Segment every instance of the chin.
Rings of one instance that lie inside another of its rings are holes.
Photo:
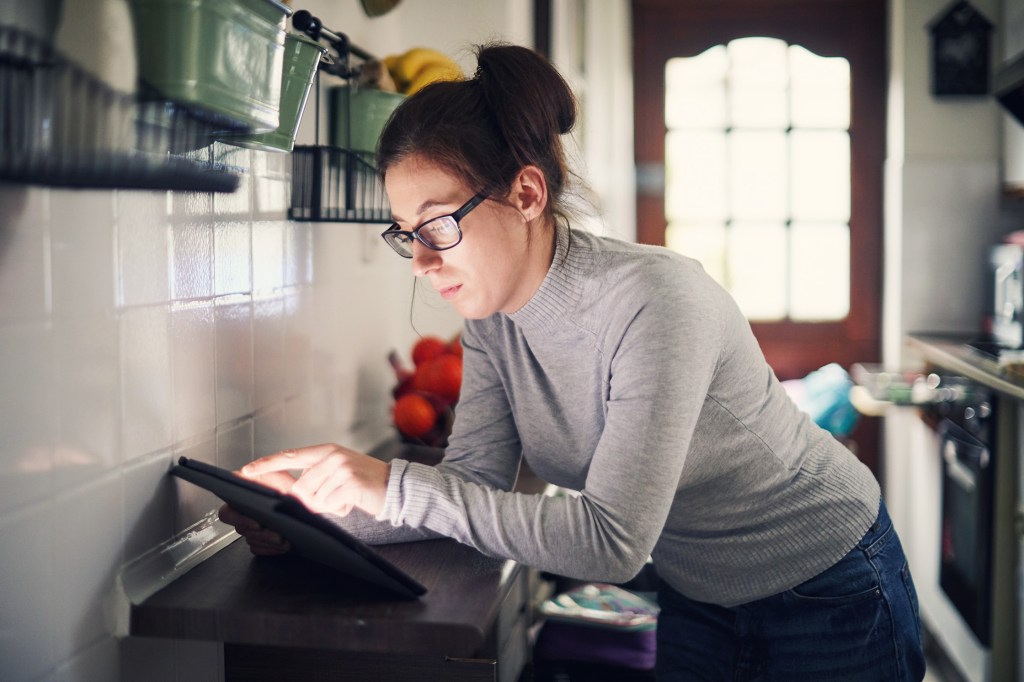
[[[453,304],[455,311],[463,318],[473,320],[486,318],[494,314],[495,310],[489,308],[478,306]]]

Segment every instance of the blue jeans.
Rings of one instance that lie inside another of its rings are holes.
[[[903,550],[883,502],[878,517],[858,544],[835,565],[813,578],[785,592],[732,608],[699,602],[681,595],[662,581],[659,587],[660,613],[658,622],[656,671],[659,682],[688,680],[777,681],[919,682],[925,670],[917,596]]]

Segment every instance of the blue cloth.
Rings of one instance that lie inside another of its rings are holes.
[[[705,680],[896,682],[916,682],[922,680],[925,668],[917,597],[903,549],[883,503],[877,519],[859,543],[834,566],[796,587],[773,596],[731,608],[690,600],[662,583],[659,590],[660,611],[657,636],[657,678],[659,682]]]

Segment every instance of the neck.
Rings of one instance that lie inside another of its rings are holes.
[[[542,223],[539,218],[536,224],[527,224],[530,236],[521,270],[521,285],[518,289],[520,293],[513,302],[502,311],[510,314],[522,308],[533,296],[541,286],[551,266],[555,251],[556,232],[554,222],[549,220]]]

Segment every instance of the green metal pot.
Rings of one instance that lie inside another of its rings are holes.
[[[343,85],[331,88],[329,99],[329,142],[333,146],[356,151],[375,152],[379,137],[391,114],[406,97],[402,94],[366,88],[358,89]]]
[[[222,141],[236,145],[270,151],[291,152],[294,147],[295,137],[320,60],[327,53],[327,49],[304,35],[289,32],[286,37],[284,63],[282,74],[280,104],[280,120],[278,128],[272,132],[248,135],[223,137]]]
[[[274,0],[129,0],[135,29],[140,82],[159,96],[235,121],[253,132],[275,130],[278,126],[285,37],[285,22],[292,9]]]

